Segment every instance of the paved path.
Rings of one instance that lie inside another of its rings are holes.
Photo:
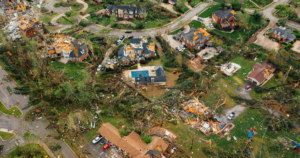
[[[78,12],[83,12],[88,8],[88,4],[82,0],[77,0],[75,1],[84,5],[84,7]]]
[[[54,7],[54,4],[58,2],[59,1],[52,1],[48,0],[48,2],[45,6],[45,8],[49,10],[50,11],[56,12],[59,13],[64,13],[70,10],[69,9],[68,7]]]

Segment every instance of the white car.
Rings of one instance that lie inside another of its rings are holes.
[[[101,135],[97,136],[92,142],[94,144],[98,143],[102,138],[103,140],[103,136]]]
[[[175,48],[175,49],[180,52],[183,51],[178,47]]]
[[[100,64],[97,68],[97,71],[101,71],[102,66]]]
[[[235,113],[233,112],[230,114],[229,115],[227,118],[229,121],[233,120],[234,116],[235,118]]]
[[[179,47],[183,50],[185,50],[185,47],[182,45]]]
[[[214,28],[213,24],[211,23],[209,23],[210,28]]]
[[[109,59],[107,59],[106,62],[109,66],[111,64],[111,60]]]

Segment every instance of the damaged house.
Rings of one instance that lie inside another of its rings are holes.
[[[276,70],[276,66],[274,64],[270,63],[262,62],[264,63],[256,63],[253,65],[253,69],[248,73],[247,80],[252,84],[257,86],[261,86],[267,82],[268,80],[272,78],[274,74],[272,73]]]
[[[46,57],[49,58],[62,58],[61,62],[66,63],[69,61],[74,62],[80,62],[84,60],[89,56],[88,51],[87,45],[84,43],[82,43],[76,39],[72,37],[67,37],[59,35],[57,35],[55,39],[54,37],[54,43],[49,46],[48,45]]]
[[[130,44],[127,44],[122,47],[118,52],[118,56],[119,60],[122,65],[129,65],[130,62],[134,62],[142,60],[149,57],[154,57],[156,56],[155,45],[154,43],[148,43],[147,39],[146,39],[142,37],[137,37],[130,39]]]
[[[144,143],[141,139],[140,135],[133,131],[127,136],[121,138],[120,134],[117,128],[112,125],[109,123],[104,123],[97,132],[100,134],[118,148],[119,152],[117,153],[123,153],[123,157],[127,156],[131,158],[148,158],[163,157],[164,153],[165,155],[169,147],[169,143],[165,142],[162,138],[156,136],[152,136],[152,141],[148,144]],[[117,157],[121,155],[115,155]]]
[[[230,63],[225,64],[220,67],[221,72],[228,76],[231,76],[235,73],[240,69],[241,69],[241,66],[235,63],[234,63],[228,62]]]
[[[1,11],[4,15],[8,15],[18,12],[24,12],[26,11],[26,7],[25,2],[24,4],[22,0],[0,0],[0,7]]]

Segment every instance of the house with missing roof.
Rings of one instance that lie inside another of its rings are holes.
[[[276,70],[276,66],[274,64],[270,63],[262,62],[264,63],[256,63],[253,65],[253,69],[248,73],[247,77],[247,81],[248,81],[252,84],[257,86],[261,86],[267,82],[268,80],[272,78],[274,74],[272,73]]]
[[[98,133],[100,134],[106,139],[116,146],[127,157],[134,158],[154,158],[165,157],[162,155],[166,154],[170,144],[169,143],[164,141],[161,137],[153,136],[152,135],[152,139],[151,143],[147,144],[142,141],[140,136],[136,132],[132,131],[129,135],[122,138],[121,137],[119,132],[118,129],[109,123],[105,123],[99,128]],[[113,153],[115,154],[110,156],[113,157],[117,157],[121,155],[116,155],[119,153]]]
[[[226,10],[221,10],[213,12],[212,16],[212,20],[213,19],[215,23],[220,24],[220,26],[224,29],[234,29],[235,26],[238,26],[237,20],[236,16],[235,18],[236,12],[234,10],[230,9]]]
[[[24,12],[26,11],[26,7],[25,2],[24,4],[22,0],[0,0],[0,7],[1,11],[4,15],[8,15],[18,12]]]
[[[149,71],[148,75],[143,75],[145,74],[141,73],[136,77],[135,78],[135,84],[139,86],[144,85],[166,85],[166,77],[165,72],[162,65],[156,65],[147,70]],[[134,73],[133,71],[132,73]]]
[[[16,22],[16,24],[19,28],[19,30],[25,34],[27,38],[28,37],[33,36],[36,32],[36,31],[40,30],[44,31],[46,29],[45,25],[47,25],[42,21],[38,19],[31,19],[24,18],[20,19],[20,20]]]
[[[199,51],[203,48],[207,46],[211,47],[212,45],[213,47],[213,42],[209,41],[211,40],[211,36],[208,32],[201,28],[197,29],[196,29],[192,27],[189,32],[185,33],[182,31],[178,32],[176,35],[176,40],[180,41],[181,43],[185,45],[189,48],[193,50],[195,50]]]
[[[279,26],[279,27],[272,29],[271,32],[274,33],[270,36],[273,38],[278,39],[280,43],[285,42],[285,43],[289,43],[295,40],[296,38],[297,37],[293,34],[291,29],[286,29],[288,28],[284,27]]]
[[[130,62],[134,62],[142,60],[149,57],[154,57],[156,56],[155,45],[154,43],[148,43],[147,39],[146,39],[142,37],[135,37],[131,39],[130,40],[130,44],[125,44],[118,52],[118,58],[121,64],[124,65],[129,65]]]
[[[230,63],[224,64],[220,67],[221,72],[226,75],[229,76],[231,76],[235,73],[240,69],[241,69],[241,66],[235,63],[234,63],[228,62]]]
[[[105,13],[107,16],[111,16],[112,13],[116,14],[118,19],[128,20],[132,20],[134,18],[138,19],[142,19],[143,18],[143,14],[146,13],[146,8],[141,7],[137,7],[133,4],[131,5],[122,5],[118,6],[112,5],[108,5],[106,11],[105,9]]]
[[[89,56],[88,51],[87,45],[84,43],[82,43],[76,39],[72,37],[68,37],[60,35],[57,35],[54,39],[55,42],[49,46],[47,48],[47,52],[46,57],[49,58],[62,58],[65,64],[66,63],[69,61],[74,62],[80,62],[84,60]]]

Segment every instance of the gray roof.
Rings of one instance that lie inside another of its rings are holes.
[[[272,29],[272,32],[275,34],[277,34],[286,39],[287,42],[295,40],[296,37],[295,36],[290,29],[286,29],[285,27],[280,27],[282,26],[278,27],[274,29]]]
[[[233,10],[229,9],[227,10],[221,10],[213,12],[213,14],[214,14],[219,18],[223,19],[222,22],[222,24],[226,22],[227,21],[232,17],[234,17],[234,15],[230,12]]]
[[[132,38],[131,40],[130,38],[130,43],[139,44],[141,43],[142,39],[140,38]]]
[[[136,10],[138,14],[139,13],[141,12],[144,13],[146,12],[146,8],[138,7],[137,7],[133,5],[121,5],[117,6],[113,5],[108,5],[107,8],[110,13],[114,13],[117,14],[119,9],[124,10],[124,12],[128,12],[129,14],[129,11],[133,11],[135,13]]]
[[[182,31],[178,32],[179,35],[180,33],[181,37],[182,35],[184,39],[188,40],[188,42],[193,42],[193,37],[195,36],[194,33],[197,29],[196,29],[193,27],[192,27],[189,32],[185,33]],[[206,38],[203,33],[197,33],[198,38],[196,39],[195,43],[199,42],[197,41],[202,41]]]
[[[133,47],[134,50],[143,50],[142,54],[146,54],[155,53],[155,51],[152,51],[148,49],[148,45],[150,45],[150,43],[142,43],[142,48],[135,48]],[[118,57],[120,61],[121,59],[126,57],[129,61],[129,58],[125,56],[124,55],[124,45],[122,48],[118,50]],[[130,43],[133,44],[140,44],[142,40],[141,38],[134,38],[130,40]]]
[[[85,43],[80,44],[79,46],[78,41],[79,40],[76,40],[71,42],[76,48],[77,46],[78,52],[78,56],[75,55],[74,50],[72,50],[69,56],[73,58],[79,58],[85,54],[87,53],[87,47]],[[80,52],[84,52],[84,54],[83,54]]]
[[[151,83],[151,78],[154,78],[154,83],[157,82],[166,82],[166,76],[162,65],[159,65],[159,68],[156,69],[156,76],[146,76],[146,77],[141,74],[139,75],[140,76],[135,78],[135,82],[139,82],[146,83],[144,82],[148,83]]]

